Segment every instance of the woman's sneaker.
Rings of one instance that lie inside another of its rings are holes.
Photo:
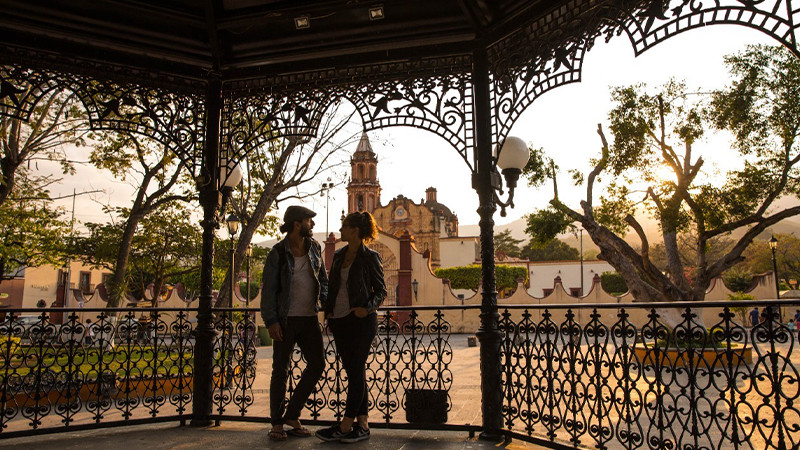
[[[324,441],[328,442],[333,441],[337,441],[348,434],[341,431],[339,423],[328,428],[321,429],[316,431],[315,436]]]
[[[343,443],[353,443],[369,439],[370,437],[370,433],[369,429],[365,429],[356,424],[350,432],[340,438],[339,441]]]

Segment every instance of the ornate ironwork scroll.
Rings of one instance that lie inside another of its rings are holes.
[[[192,401],[193,349],[191,326],[185,310],[156,311],[126,311],[114,316],[100,310],[72,310],[52,316],[45,312],[35,316],[22,316],[10,310],[0,324],[0,408],[0,432],[5,436],[41,429],[69,429],[76,423],[86,422],[99,424],[111,421],[165,417],[188,417],[188,408]]]
[[[0,114],[26,120],[42,98],[56,90],[72,92],[80,99],[86,111],[90,129],[128,132],[148,136],[173,151],[185,164],[192,173],[196,174],[202,162],[201,154],[205,114],[203,100],[195,95],[142,86],[102,81],[74,74],[32,70],[13,65],[0,66]]]
[[[223,415],[227,412],[229,406],[236,406],[235,414],[241,416],[247,415],[248,409],[254,402],[253,389],[256,373],[256,330],[254,318],[250,312],[238,310],[226,310],[218,313],[218,319],[215,324],[217,335],[214,346],[215,352],[213,375],[214,386],[213,401],[216,414]]]
[[[492,102],[493,132],[495,143],[501,142],[521,113],[541,95],[557,87],[579,81],[585,52],[592,48],[596,38],[603,36],[606,41],[617,35],[627,33],[636,56],[667,39],[685,31],[718,24],[734,24],[756,29],[770,36],[799,56],[798,44],[798,13],[791,0],[746,1],[742,0],[713,1],[709,0],[654,0],[646,2],[580,2],[574,1],[524,26],[492,45],[489,50],[493,76]]]
[[[506,335],[502,348],[505,422],[509,430],[519,429],[528,435],[543,435],[552,441],[569,441],[572,445],[599,448],[795,448],[800,445],[800,412],[798,408],[800,375],[795,345],[798,331],[789,329],[769,311],[761,323],[748,330],[737,321],[734,313],[725,307],[716,323],[707,328],[697,317],[703,307],[684,309],[681,322],[673,326],[662,324],[658,310],[650,310],[645,321],[632,319],[629,310],[620,309],[613,324],[595,308],[582,325],[572,311],[543,311],[539,320],[528,310],[505,310],[500,325]]]
[[[449,367],[452,360],[452,348],[449,342],[450,324],[445,320],[443,311],[426,311],[424,322],[417,311],[383,311],[379,317],[378,332],[367,361],[367,386],[369,394],[369,409],[387,423],[404,421],[396,416],[398,412],[407,408],[406,394],[412,390],[444,393],[448,409],[451,404],[449,394],[454,379]],[[313,419],[342,419],[346,405],[347,377],[336,352],[335,342],[326,329],[326,366],[320,381],[306,405]],[[291,395],[305,365],[301,352],[297,350],[293,353],[286,402]]]
[[[248,153],[271,139],[292,137],[315,138],[323,112],[333,103],[345,99],[354,104],[367,130],[393,126],[409,126],[430,131],[442,137],[456,149],[471,169],[474,164],[469,154],[473,146],[473,132],[471,123],[472,93],[468,72],[469,60],[466,56],[443,58],[278,76],[265,79],[229,83],[223,115],[221,160],[239,161]]]

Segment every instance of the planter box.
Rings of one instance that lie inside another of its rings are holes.
[[[656,355],[656,351],[658,351],[658,358],[661,359],[664,353],[673,367],[684,367],[689,366],[690,360],[695,367],[701,364],[713,364],[713,367],[723,367],[727,366],[729,362],[734,366],[752,363],[752,347],[733,346],[730,361],[727,355],[727,349],[692,349],[691,358],[689,349],[664,347],[655,347],[638,344],[634,349],[637,358],[644,363],[652,366]]]

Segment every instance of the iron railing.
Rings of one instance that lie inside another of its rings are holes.
[[[800,356],[795,349],[798,335],[773,313],[751,328],[724,301],[672,304],[669,311],[661,304],[505,305],[500,308],[503,339],[498,361],[502,368],[503,417],[506,436],[554,447],[629,448],[794,448],[800,445]],[[160,421],[187,421],[191,418],[195,309],[71,309],[7,309],[0,325],[0,437]],[[479,353],[470,334],[460,334],[478,328],[478,307],[443,306],[439,307],[394,307],[379,311],[379,329],[368,364],[370,415],[373,426],[478,431],[481,423]],[[212,419],[267,422],[270,348],[257,348],[256,308],[215,309]],[[303,414],[309,424],[328,424],[342,418],[348,381],[337,359],[334,342],[325,329],[327,367]],[[296,350],[288,386],[291,392],[305,363]],[[737,308],[783,304],[800,310],[800,302],[739,301]],[[678,321],[669,325],[662,317],[671,316]]]

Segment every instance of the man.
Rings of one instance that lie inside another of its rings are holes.
[[[758,310],[758,307],[754,307],[750,312],[750,313],[751,326],[754,327],[759,324],[760,314]]]
[[[327,301],[328,281],[323,261],[320,244],[312,238],[313,218],[317,213],[301,206],[290,206],[285,212],[283,224],[280,229],[287,236],[274,246],[269,253],[264,268],[262,280],[261,313],[273,342],[273,363],[270,390],[270,411],[272,426],[269,436],[271,440],[285,440],[288,436],[308,437],[312,434],[299,421],[300,412],[324,370],[324,350],[322,336],[317,316],[319,309],[324,307]],[[295,343],[299,346],[307,363],[306,367],[288,403],[284,404],[287,379]],[[284,423],[292,428],[284,431]]]

